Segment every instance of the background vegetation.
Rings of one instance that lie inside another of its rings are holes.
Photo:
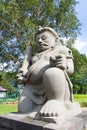
[[[75,71],[71,79],[72,80],[74,93],[87,94],[87,58],[86,56],[79,53],[73,46],[78,34],[80,34],[81,24],[77,16],[77,11],[76,13],[75,8],[78,3],[76,0],[23,0],[0,0],[0,71],[0,85],[3,86],[8,89],[8,92],[14,92],[18,89],[13,89],[16,88],[16,81],[15,79],[16,73],[22,62],[25,50],[26,47],[30,45],[34,46],[35,44],[33,38],[36,31],[38,27],[38,25],[45,26],[49,26],[55,29],[60,37],[61,41],[67,46],[72,49],[74,57]],[[66,43],[62,40],[66,37]]]
[[[17,104],[0,104],[0,114],[3,114],[11,112],[17,112]]]
[[[5,99],[4,104],[3,101],[2,102],[0,98],[0,114],[3,114],[11,112],[17,112],[18,110],[18,105],[17,100],[13,99],[12,100],[10,99]],[[81,107],[87,107],[87,95],[77,94],[79,95],[75,94],[74,95],[74,99],[75,101],[80,103]]]

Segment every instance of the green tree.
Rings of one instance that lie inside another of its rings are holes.
[[[75,11],[75,7],[77,3],[76,0],[33,0],[24,0],[26,1],[20,0],[13,0],[15,1],[7,0],[0,0],[0,43],[0,59],[3,63],[5,60],[6,62],[11,60],[15,62],[16,62],[20,59],[21,55],[22,54],[23,54],[25,49],[27,45],[32,44],[30,45],[34,44],[33,41],[33,37],[36,30],[39,24],[40,25],[45,26],[49,26],[53,27],[57,31],[60,36],[65,36],[63,37],[69,38],[70,41],[75,39],[80,30],[80,24]]]
[[[14,92],[14,88],[12,84],[11,85],[11,81],[16,82],[15,79],[16,75],[15,77],[16,73],[12,73],[8,72],[9,73],[1,71],[0,72],[0,85],[7,89],[9,93],[10,92]]]
[[[86,82],[87,78],[87,57],[86,56],[81,54],[74,48],[72,48],[74,57],[74,62],[75,70],[73,75],[71,79],[74,87],[74,91],[76,88],[75,89],[76,85],[77,85],[81,88],[77,91],[81,93],[86,93],[87,80]],[[75,94],[75,91],[74,92]]]
[[[12,92],[13,90],[12,85],[11,87],[11,83],[10,85],[9,83],[3,76],[1,83],[0,81],[0,85],[7,89],[8,92]]]
[[[34,48],[34,43],[33,41],[34,35],[38,26],[39,25],[44,26],[48,26],[52,27],[58,32],[59,36],[64,37],[65,37],[68,39],[67,44],[67,46],[71,48],[73,51],[74,57],[75,71],[72,78],[71,79],[74,85],[79,85],[81,89],[81,82],[84,76],[86,76],[87,77],[86,71],[87,73],[87,58],[85,55],[81,55],[76,49],[72,48],[72,44],[73,44],[75,39],[76,39],[78,33],[80,33],[80,27],[81,25],[78,18],[77,19],[77,14],[75,10],[75,7],[78,2],[75,0],[23,0],[0,0],[0,47],[0,62],[4,63],[5,62],[9,63],[9,61],[14,61],[14,63],[16,63],[22,59],[22,55],[24,54],[25,49],[28,45],[32,45]],[[8,79],[9,82],[10,77],[10,75],[7,79]]]
[[[73,51],[74,59],[75,73],[76,73],[81,76],[81,74],[83,78],[87,73],[87,66],[86,68],[87,64],[87,57],[84,55],[79,53],[78,50],[77,51],[74,47],[72,50]]]
[[[73,87],[73,90],[75,94],[78,94],[79,89],[80,91],[80,86],[77,84],[76,83]]]

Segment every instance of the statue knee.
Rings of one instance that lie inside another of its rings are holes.
[[[60,69],[55,67],[53,67],[51,68],[46,70],[44,74],[43,80],[43,84],[46,92],[47,93],[47,97],[48,99],[52,99],[63,100],[64,99],[65,89],[65,79],[66,81],[65,76],[63,70]]]
[[[60,69],[55,67],[54,67],[47,69],[44,73],[44,77],[48,77],[46,78],[51,77],[49,78],[54,77],[52,78],[56,77],[57,77],[57,78],[61,76],[64,77],[65,77],[64,74],[63,70]]]

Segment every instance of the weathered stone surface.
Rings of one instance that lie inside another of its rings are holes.
[[[28,113],[27,117],[37,119],[42,119],[48,121],[52,123],[61,121],[61,118],[63,122],[64,121],[73,116],[74,116],[82,111],[81,110],[80,105],[75,103],[73,100],[72,92],[73,94],[72,84],[69,77],[73,74],[74,70],[73,58],[72,51],[61,43],[61,41],[56,31],[53,29],[49,27],[39,27],[36,34],[35,35],[35,44],[37,49],[37,53],[34,55],[32,47],[30,45],[27,49],[26,52],[22,66],[19,70],[18,74],[17,75],[17,79],[20,83],[24,83],[24,88],[19,100],[18,105],[18,111],[24,113]]]
[[[30,119],[25,117],[25,115],[16,113],[4,114],[0,115],[0,130],[87,130],[87,111],[83,111],[82,113],[69,119],[61,124],[51,123],[44,121]]]
[[[0,128],[3,128],[3,130],[5,129],[10,130],[10,129],[13,130],[42,130],[44,125],[48,123],[41,121],[40,121],[29,119],[23,116],[24,115],[14,114],[7,114],[3,115],[0,115]]]
[[[67,121],[66,123],[65,121],[65,123],[61,125],[50,123],[44,127],[44,130],[76,130],[76,128],[75,124]]]
[[[87,130],[87,108],[85,109],[84,110],[81,114],[77,115],[77,117],[79,117],[83,119],[84,125],[84,129],[82,130]]]
[[[82,118],[75,117],[71,117],[73,118],[69,119],[70,122],[74,123],[74,124],[76,128],[76,130],[82,130],[83,128],[84,122]]]

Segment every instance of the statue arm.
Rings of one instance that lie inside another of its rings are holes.
[[[72,53],[68,54],[67,56],[63,54],[60,54],[57,56],[52,57],[51,55],[50,60],[50,64],[52,67],[56,67],[62,69],[62,70],[66,70],[66,71],[69,76],[72,75],[73,71],[74,73],[74,66]]]
[[[72,58],[68,58],[66,61],[67,65],[66,71],[69,76],[71,76],[73,74],[74,70],[74,66],[73,59]]]
[[[23,82],[27,82],[25,81],[27,80],[29,76],[29,72],[30,62],[32,58],[32,49],[30,45],[29,47],[27,47],[26,51],[23,62],[22,66],[19,70],[18,74],[17,75],[17,81],[21,83]]]
[[[27,47],[24,58],[23,63],[21,68],[25,69],[26,67],[28,69],[30,65],[30,62],[32,58],[32,47],[30,46],[28,47]]]
[[[67,66],[66,65],[66,56],[64,54],[60,54],[54,57],[51,56],[50,59],[50,64],[52,67],[56,67],[62,69],[62,70],[66,70]]]
[[[66,56],[66,60],[67,66],[66,71],[69,76],[71,76],[73,74],[74,70],[74,67],[73,58],[74,60],[72,52],[69,48],[68,50],[68,56]]]

